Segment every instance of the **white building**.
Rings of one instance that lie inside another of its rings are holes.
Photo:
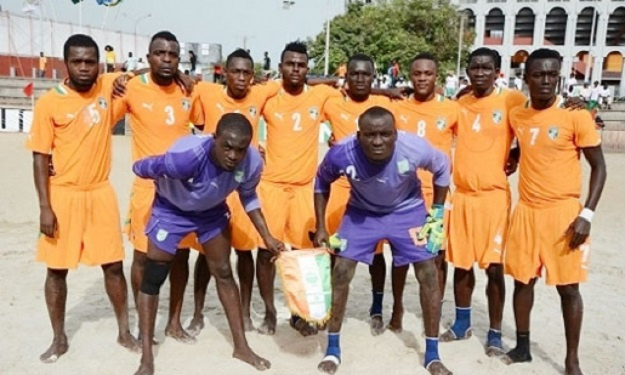
[[[573,72],[579,81],[601,81],[620,88],[621,95],[625,95],[625,73],[623,56],[625,56],[625,0],[453,0],[466,15],[466,24],[475,31],[474,48],[484,46],[498,50],[502,57],[502,72],[507,77],[513,76],[520,69],[528,54],[538,48],[545,47],[558,50],[563,57],[562,74],[566,78]]]

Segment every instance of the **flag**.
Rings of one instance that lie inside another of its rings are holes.
[[[330,314],[332,298],[330,259],[328,252],[324,249],[305,249],[294,251],[282,252],[276,261],[277,269],[282,281],[284,296],[291,312],[310,323],[323,324],[330,318]]]
[[[29,97],[33,96],[34,92],[34,82],[29,82],[28,84],[24,86],[23,91],[24,95],[28,97]]]
[[[26,13],[28,14],[33,13],[39,10],[41,5],[41,0],[24,0],[22,8],[22,12]]]

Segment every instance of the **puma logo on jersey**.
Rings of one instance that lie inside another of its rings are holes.
[[[283,119],[283,115],[280,113],[274,113],[274,116],[280,120],[282,121]]]
[[[349,121],[349,116],[343,113],[340,116],[343,120],[348,121]]]
[[[216,105],[218,109],[221,113],[224,113],[225,111],[224,107],[219,103],[216,104]]]
[[[147,109],[152,112],[153,110],[153,103],[142,103],[142,107]]]
[[[384,177],[382,178],[376,178],[377,181],[381,183],[386,184],[388,179],[388,177]]]
[[[409,118],[408,120],[407,116],[403,115],[401,115],[400,118],[400,120],[404,122],[404,123],[408,123]]]
[[[75,114],[73,113],[67,113],[67,118],[72,119],[76,118],[75,117]]]

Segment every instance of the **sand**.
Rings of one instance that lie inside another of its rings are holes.
[[[116,344],[116,326],[114,316],[104,290],[101,270],[82,266],[69,274],[66,327],[70,342],[70,351],[55,364],[41,364],[38,357],[49,346],[52,336],[43,294],[45,266],[34,261],[35,242],[38,232],[38,204],[32,180],[32,157],[23,147],[25,134],[0,134],[0,272],[1,278],[0,297],[0,374],[99,374],[132,374],[138,366],[139,355],[130,353]],[[590,281],[581,287],[585,304],[585,315],[580,353],[582,367],[586,374],[625,374],[625,329],[621,319],[625,313],[623,286],[625,279],[625,198],[625,173],[625,154],[607,154],[609,178],[594,221]],[[343,361],[338,374],[390,373],[395,374],[427,374],[422,365],[424,343],[417,284],[411,271],[405,295],[407,312],[404,321],[404,333],[397,335],[389,331],[378,337],[371,337],[368,327],[368,308],[370,300],[370,285],[367,267],[359,266],[351,291],[342,337]],[[485,278],[480,271],[474,296],[474,337],[466,341],[440,345],[440,353],[448,367],[457,374],[562,374],[565,349],[563,326],[557,292],[539,281],[532,318],[532,339],[534,362],[509,367],[482,354],[488,321],[484,293]],[[163,343],[155,349],[157,374],[258,374],[251,367],[231,358],[232,344],[223,311],[217,299],[213,283],[209,289],[205,313],[207,326],[194,345],[185,345],[165,337],[163,332],[169,291],[167,283],[163,289],[156,330],[157,339]],[[271,374],[315,374],[318,361],[322,358],[326,340],[325,332],[305,339],[289,328],[282,296],[278,291],[279,323],[276,335],[269,337],[254,333],[248,334],[249,345],[272,362]],[[115,137],[112,181],[117,191],[122,215],[126,212],[131,181],[129,137]],[[508,348],[514,345],[514,322],[512,310],[512,281],[507,277],[508,290],[503,327],[504,343]],[[453,319],[453,291],[448,281],[441,326],[448,327]],[[183,309],[184,325],[189,321],[193,309],[192,290],[188,288]],[[255,288],[253,302],[253,320],[258,324],[264,309]],[[388,319],[392,302],[389,278],[383,315]],[[126,242],[125,272],[128,278],[132,249]],[[136,313],[131,307],[131,326],[136,327]]]

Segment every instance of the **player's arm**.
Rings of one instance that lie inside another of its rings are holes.
[[[520,148],[518,144],[516,145],[510,149],[507,161],[504,169],[506,176],[509,176],[515,173],[518,167],[518,165],[520,158]]]
[[[316,222],[316,230],[313,241],[315,246],[329,246],[329,235],[326,226],[326,211],[332,182],[339,178],[341,174],[340,169],[336,164],[334,160],[336,158],[337,148],[335,147],[328,152],[324,158],[318,169],[314,185],[314,203]]]
[[[40,211],[40,232],[46,236],[52,238],[57,228],[57,220],[50,203],[49,194],[49,176],[51,155],[37,152],[33,152],[33,166],[35,187],[38,195]]]
[[[240,201],[250,219],[263,240],[265,244],[266,249],[276,256],[281,252],[285,250],[284,244],[272,236],[269,229],[261,209],[257,193],[257,189],[262,171],[262,165],[260,163],[253,174],[237,188]]]
[[[325,85],[332,86],[334,87],[338,85],[338,77],[323,77],[321,78],[311,78],[307,79],[306,83],[311,86],[320,85]]]
[[[203,148],[199,139],[190,146],[181,143],[187,140],[184,138],[177,143],[163,155],[153,156],[139,160],[133,164],[133,172],[141,178],[150,179],[167,178],[172,179],[187,180],[196,177],[202,158],[207,157],[205,149]]]
[[[400,88],[385,89],[377,88],[372,88],[371,94],[384,96],[395,100],[399,100],[403,99],[409,95],[413,90],[409,87],[404,87]]]
[[[588,194],[584,207],[581,213],[569,227],[567,233],[570,237],[569,248],[576,249],[585,242],[590,232],[592,218],[597,205],[601,197],[607,176],[606,166],[601,146],[581,148],[591,168],[590,183]]]

